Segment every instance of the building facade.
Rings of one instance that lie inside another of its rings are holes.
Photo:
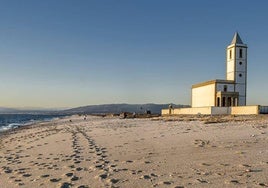
[[[192,107],[221,107],[242,106],[246,106],[246,99],[247,77],[247,45],[243,43],[238,33],[235,34],[231,43],[226,50],[226,80],[212,80],[196,84],[192,86]]]

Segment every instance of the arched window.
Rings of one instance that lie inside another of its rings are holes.
[[[242,77],[242,74],[239,74],[239,77]]]
[[[220,104],[220,97],[217,97],[217,105],[219,108]]]
[[[222,107],[225,107],[226,105],[226,97],[223,97],[222,100]]]
[[[242,58],[243,52],[243,50],[241,49],[239,49],[239,58]]]
[[[229,53],[229,59],[233,58],[232,57],[232,50],[230,50]]]
[[[242,62],[239,62],[239,65],[242,65]]]

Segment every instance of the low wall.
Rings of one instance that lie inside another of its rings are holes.
[[[214,115],[223,115],[230,114],[230,107],[211,107],[211,114]]]
[[[259,106],[239,106],[235,107],[231,107],[231,114],[234,115],[248,115],[255,114],[259,114]]]
[[[247,106],[227,107],[202,107],[188,108],[184,108],[166,109],[162,109],[161,114],[164,115],[178,115],[182,114],[189,115],[201,114],[206,115],[226,115],[230,114],[235,115],[249,115],[260,114],[261,112],[265,113],[264,112],[268,113],[268,107],[265,107],[261,108],[261,107],[257,105],[255,106]],[[262,108],[262,112],[261,110]]]
[[[194,108],[182,108],[174,109],[174,114],[211,114],[211,107],[198,107]]]
[[[174,109],[162,109],[161,111],[161,115],[173,115],[174,113]],[[171,112],[171,113],[170,114],[170,112]]]

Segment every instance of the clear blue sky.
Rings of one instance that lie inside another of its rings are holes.
[[[224,1],[212,0],[195,1],[191,0],[180,1],[170,0],[94,0],[87,1],[51,0],[29,0],[25,1],[17,0],[0,1],[0,106],[13,107],[73,107],[93,104],[116,103],[163,103],[190,104],[192,84],[208,80],[225,78],[225,48],[231,41],[235,31],[238,31],[244,43],[248,44],[248,104],[268,104],[267,72],[268,68],[268,1],[263,0],[255,1],[240,0],[236,1],[228,0]]]

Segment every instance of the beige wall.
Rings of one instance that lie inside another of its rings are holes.
[[[209,107],[199,107],[195,108],[186,108],[174,109],[174,113],[177,114],[177,113],[180,114],[211,114],[211,108]]]
[[[161,115],[171,115],[174,114],[174,109],[162,109],[161,111]],[[171,111],[171,114],[170,113]]]
[[[259,106],[240,106],[238,107],[205,107],[187,108],[178,108],[172,109],[172,111],[171,115],[187,114],[192,115],[196,114],[215,115],[226,115],[230,114],[235,115],[245,115],[258,114],[260,113],[259,108]],[[169,109],[162,109],[162,115],[169,115]]]
[[[231,110],[231,114],[236,115],[246,115],[255,114],[259,114],[259,106],[239,106],[237,107],[232,107]]]
[[[215,83],[212,84],[203,86],[202,87],[192,88],[192,107],[202,107],[215,106]]]
[[[161,115],[168,115],[169,113],[169,109],[162,109],[161,111]]]

